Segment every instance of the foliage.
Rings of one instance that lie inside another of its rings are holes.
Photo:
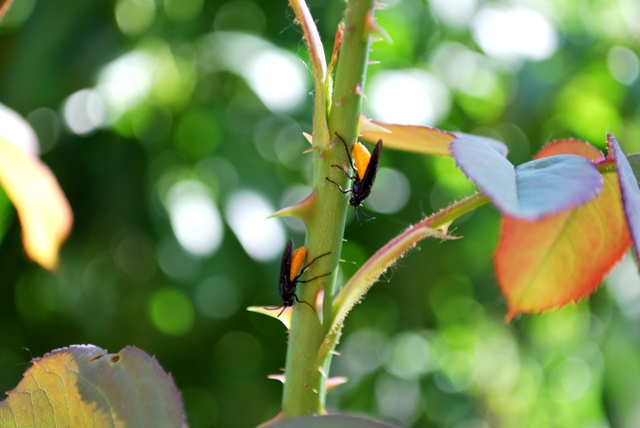
[[[305,228],[309,257],[331,251],[310,268],[307,278],[331,271],[328,278],[301,286],[301,299],[317,303],[317,315],[303,304],[287,312],[291,322],[284,394],[284,417],[336,409],[367,412],[418,426],[463,424],[573,426],[632,421],[637,407],[632,375],[640,365],[628,321],[638,313],[631,285],[638,276],[627,258],[608,280],[608,294],[598,290],[588,302],[504,326],[495,281],[508,302],[507,317],[552,308],[590,294],[637,237],[639,186],[616,138],[609,134],[606,158],[593,146],[566,139],[542,148],[529,163],[529,153],[553,136],[587,138],[600,147],[606,131],[616,134],[631,152],[640,133],[632,118],[638,71],[638,55],[618,41],[636,31],[623,12],[574,10],[564,2],[545,11],[488,5],[451,15],[442,2],[402,1],[374,16],[372,1],[349,2],[343,25],[338,25],[343,5],[315,6],[292,0],[290,16],[282,15],[282,5],[237,2],[217,3],[131,0],[75,5],[76,16],[15,0],[7,16],[0,41],[0,98],[30,121],[40,140],[43,161],[52,168],[71,203],[77,225],[61,255],[61,270],[53,277],[24,262],[18,240],[19,226],[5,213],[2,259],[6,263],[0,323],[6,326],[0,363],[24,360],[15,351],[26,344],[37,354],[71,343],[94,342],[106,347],[133,344],[157,356],[181,388],[192,426],[254,425],[275,415],[280,406],[276,386],[255,380],[282,365],[284,342],[279,329],[237,309],[276,301],[277,263],[250,270],[277,258],[286,238],[279,219],[263,220],[275,206],[288,206],[274,215],[302,218],[304,224],[285,223],[298,243]],[[385,140],[380,176],[367,205],[378,219],[358,227],[347,212],[347,201],[326,178],[347,186],[346,178],[334,165],[346,165],[346,156],[334,134],[353,142],[360,129],[367,141]],[[486,40],[520,19],[546,38],[545,49]],[[300,26],[314,80],[314,98],[302,99],[306,84],[288,50],[302,54],[294,19]],[[377,43],[373,54],[383,65],[367,72],[369,33],[393,37],[394,45]],[[324,393],[335,383],[324,379],[329,372],[351,378],[324,402]],[[422,242],[422,253],[406,252],[425,236],[466,238],[438,244]],[[543,16],[551,12],[564,23],[563,46],[558,48],[558,33]],[[625,24],[601,29],[590,17],[604,14]],[[312,155],[301,156],[300,132],[311,131]],[[408,125],[364,121],[359,108],[366,93],[365,114]],[[16,385],[21,369],[0,377],[7,390]],[[37,56],[23,44],[43,45],[46,39],[50,56]],[[491,252],[499,235],[495,280],[491,275]],[[336,40],[328,65],[321,40]],[[424,127],[414,123],[471,131],[466,135]],[[501,226],[496,210],[474,210],[491,200],[501,211]],[[331,357],[344,326],[345,343],[338,346],[341,357]],[[381,275],[394,285],[369,288]],[[476,194],[456,163],[484,193]],[[399,234],[398,221],[417,224]],[[409,255],[398,268],[388,270],[401,255]],[[7,187],[25,229],[24,215]],[[443,155],[425,160],[415,153]],[[492,21],[497,32],[482,31]],[[507,141],[509,159],[498,140]],[[622,11],[635,6],[614,2]],[[40,16],[53,26],[36,25]],[[20,82],[29,69],[30,85]],[[306,123],[313,103],[313,122]],[[414,153],[393,153],[394,147]],[[365,304],[353,307],[367,293]]]

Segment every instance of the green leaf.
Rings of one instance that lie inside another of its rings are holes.
[[[154,358],[134,347],[126,347],[117,354],[109,354],[103,349],[90,345],[75,345],[53,351],[33,361],[33,366],[27,370],[18,386],[7,393],[8,398],[0,403],[0,426],[5,428],[38,426],[43,427],[57,426],[90,427],[105,426],[126,427],[182,427],[186,422],[180,395],[170,375],[165,373]]]

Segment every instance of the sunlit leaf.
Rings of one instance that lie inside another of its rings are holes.
[[[623,207],[628,226],[630,230],[635,249],[636,260],[640,263],[640,254],[639,250],[640,240],[640,192],[637,179],[627,159],[614,136],[610,134],[607,134],[609,151],[615,161],[619,178]]]
[[[170,375],[165,373],[154,358],[134,347],[126,347],[117,354],[109,354],[103,349],[90,345],[78,345],[53,351],[34,361],[17,387],[7,393],[8,398],[0,403],[0,426],[6,428],[17,427],[108,427],[182,427],[185,419],[180,395]]]
[[[390,132],[362,129],[362,140],[374,144],[380,139],[383,139],[385,147],[393,149],[424,154],[436,155],[451,156],[450,143],[460,137],[463,137],[483,142],[493,148],[504,156],[508,153],[507,147],[502,143],[496,140],[490,138],[460,133],[454,133],[427,126],[407,125],[387,124],[375,121],[371,121],[374,125],[379,126]]]
[[[570,154],[564,154],[533,160],[515,168],[507,159],[483,142],[465,137],[460,137],[452,143],[451,149],[458,165],[469,178],[487,195],[503,214],[530,220],[538,219],[544,216],[557,213],[582,204],[596,196],[602,187],[602,176],[594,164],[583,157]]]
[[[27,255],[36,262],[48,269],[52,270],[58,265],[58,250],[70,232],[72,221],[72,213],[68,203],[53,174],[38,158],[19,149],[5,139],[0,136],[0,183],[18,212],[23,232],[23,244]]]
[[[616,263],[623,257],[631,242],[622,207],[617,174],[610,172],[604,174],[604,183],[601,193],[595,198],[582,206],[534,221],[529,221],[507,216],[503,218],[499,243],[495,256],[496,276],[502,292],[508,303],[507,320],[519,313],[535,313],[561,306],[576,301],[592,292]],[[594,147],[576,140],[563,140],[551,144],[543,148],[535,158],[541,158],[562,154],[574,154],[596,161],[603,159],[602,153]]]

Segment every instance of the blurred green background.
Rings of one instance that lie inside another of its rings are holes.
[[[244,310],[249,305],[278,305],[277,282],[279,259],[288,236],[300,245],[305,237],[300,221],[264,219],[270,212],[302,199],[309,192],[311,160],[302,132],[311,132],[312,83],[301,33],[286,2],[266,0],[16,0],[0,28],[0,102],[22,114],[38,132],[43,160],[53,169],[74,210],[75,228],[63,249],[61,269],[53,275],[24,259],[19,223],[4,196],[0,202],[0,391],[13,389],[32,358],[68,344],[92,343],[113,352],[132,344],[157,357],[181,390],[192,427],[252,427],[278,413],[282,385],[265,377],[285,366],[286,336],[280,322]],[[488,205],[454,223],[459,242],[424,242],[388,272],[349,317],[331,375],[346,375],[351,381],[328,395],[328,409],[367,414],[415,427],[640,427],[640,281],[634,263],[627,256],[590,300],[546,315],[522,317],[505,326],[505,307],[492,274],[492,256],[498,236],[499,215]],[[424,124],[490,136],[507,143],[512,163],[521,164],[549,140],[574,136],[604,148],[605,132],[613,132],[628,153],[640,151],[640,4],[635,0],[548,0],[544,2],[460,0],[392,0],[376,16],[394,41],[375,43],[371,59],[382,63],[369,66],[364,113],[382,121]],[[376,250],[410,224],[474,190],[450,160],[389,151],[383,153],[380,176],[364,209],[378,218],[359,227],[350,211],[342,257],[341,284]],[[312,0],[308,3],[328,50],[345,2]]]

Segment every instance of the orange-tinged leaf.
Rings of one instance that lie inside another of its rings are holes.
[[[17,387],[7,393],[8,398],[0,403],[0,426],[5,428],[38,426],[45,427],[61,426],[80,427],[123,427],[128,426],[151,427],[182,427],[186,423],[180,395],[170,375],[164,372],[155,359],[137,348],[127,347],[116,354],[109,354],[104,350],[91,345],[80,345],[56,350],[34,361]]]
[[[488,137],[459,133],[454,133],[427,126],[411,125],[390,124],[374,121],[370,121],[360,118],[361,128],[362,140],[371,143],[375,143],[380,139],[382,139],[386,148],[411,152],[434,155],[452,156],[450,145],[452,141],[462,136],[479,140],[493,148],[505,157],[508,151],[507,147],[501,142]],[[375,127],[379,127],[376,131]]]
[[[386,124],[375,121],[370,121],[375,125],[382,127],[390,132],[367,130],[362,129],[362,140],[372,143],[376,143],[379,139],[383,139],[385,148],[426,154],[451,156],[449,146],[452,141],[458,137],[452,133],[431,127],[421,126]]]
[[[600,195],[582,206],[534,221],[521,220],[507,216],[503,218],[499,243],[495,256],[496,275],[502,292],[508,303],[507,321],[519,313],[534,313],[558,307],[576,301],[592,292],[600,283],[613,266],[623,257],[631,243],[628,229],[622,208],[617,174],[611,172],[603,174],[604,184]],[[539,152],[536,158],[562,154],[576,154],[595,161],[603,159],[602,153],[592,145],[576,140],[563,140],[548,145]]]
[[[67,237],[71,228],[73,216],[69,205],[52,172],[37,157],[18,148],[0,135],[0,182],[7,195],[16,208],[21,223],[23,234],[23,243],[27,255],[33,260],[49,270],[53,269],[57,266],[59,248]]]

